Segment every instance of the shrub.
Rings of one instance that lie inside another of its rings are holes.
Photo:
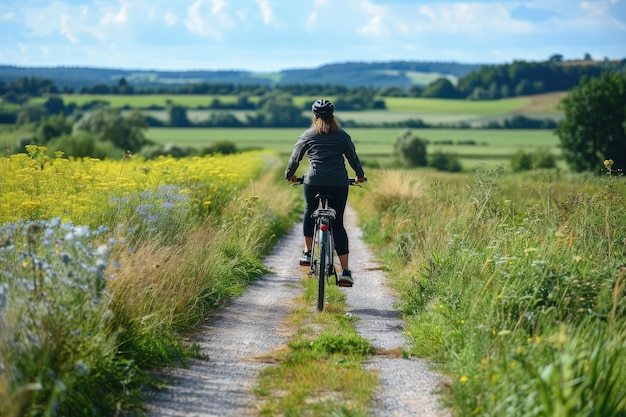
[[[107,158],[112,158],[122,153],[122,150],[118,149],[110,142],[99,142],[94,135],[84,131],[80,131],[73,135],[66,134],[56,138],[49,142],[46,146],[51,155],[59,151],[68,157],[82,158],[83,157],[89,157],[102,159]]]
[[[201,153],[204,155],[209,154],[220,154],[225,155],[232,154],[238,152],[236,144],[230,141],[225,140],[216,142],[209,146],[202,149]]]
[[[550,169],[556,167],[556,159],[549,151],[540,149],[532,153],[527,153],[520,149],[510,158],[511,169],[515,172],[528,171],[534,169]]]
[[[398,137],[394,146],[396,155],[403,165],[410,167],[418,167],[427,165],[426,148],[426,142],[418,137],[413,135],[410,131],[406,131]]]
[[[520,149],[515,153],[511,156],[510,162],[511,168],[514,172],[527,171],[532,169],[532,156]]]
[[[462,171],[462,165],[457,154],[450,153],[446,153],[440,151],[434,152],[429,158],[428,166],[435,168],[439,171],[452,172],[458,172]]]

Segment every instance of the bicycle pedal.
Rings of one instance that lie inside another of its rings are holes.
[[[337,284],[338,286],[343,287],[351,287],[354,285],[352,284],[347,282],[343,282],[339,281]]]
[[[309,266],[312,264],[309,262],[301,261],[299,262],[300,266]]]

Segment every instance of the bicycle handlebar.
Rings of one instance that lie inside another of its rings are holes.
[[[348,178],[349,184],[349,185],[362,187],[360,183],[357,178]],[[302,177],[297,177],[295,182],[291,182],[293,183],[289,186],[302,185],[304,181],[304,176]],[[362,182],[367,182],[366,176]]]

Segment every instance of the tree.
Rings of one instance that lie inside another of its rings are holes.
[[[47,112],[45,107],[36,105],[23,105],[18,114],[16,123],[19,127],[30,123],[35,123],[39,122],[47,116]]]
[[[266,126],[285,127],[295,127],[305,125],[309,123],[309,119],[303,116],[302,110],[294,105],[292,95],[278,91],[267,94],[261,98],[259,103],[260,107],[259,113],[264,117],[264,123]]]
[[[191,123],[188,118],[187,113],[187,108],[183,106],[177,105],[170,105],[168,108],[169,122],[169,126],[174,127],[190,127]]]
[[[382,97],[406,97],[407,93],[402,89],[398,87],[394,86],[390,86],[384,88],[380,90],[379,95]]]
[[[597,78],[583,78],[579,86],[575,88],[562,100],[561,105],[564,111],[564,118],[558,125],[556,133],[559,138],[564,158],[570,167],[576,171],[595,171],[602,167],[602,162],[607,159],[612,159],[614,163],[614,169],[626,169],[626,132],[623,125],[626,118],[626,74],[613,72],[604,74]]]
[[[49,114],[57,114],[65,112],[65,107],[64,102],[62,98],[57,96],[52,96],[44,103],[44,107]]]
[[[524,152],[521,148],[517,152],[512,155],[510,159],[510,163],[511,169],[515,172],[527,171],[533,169],[533,159],[531,154]]]
[[[421,97],[424,87],[420,85],[414,85],[410,87],[408,94],[409,97]]]
[[[111,142],[116,147],[123,150],[129,150],[135,152],[141,151],[141,147],[149,143],[142,132],[147,128],[146,120],[140,112],[135,109],[128,117],[124,117],[120,109],[112,108],[105,108],[96,111],[79,122],[77,126],[77,129],[93,133],[100,141]]]
[[[36,135],[39,144],[46,144],[51,140],[59,136],[71,134],[73,127],[73,123],[61,114],[55,114],[43,120],[38,127]]]
[[[458,172],[462,171],[462,165],[459,158],[457,154],[451,153],[445,153],[441,151],[437,151],[430,156],[428,166],[435,168],[439,171],[450,172]]]
[[[439,78],[430,84],[423,90],[422,95],[424,97],[440,98],[444,98],[451,99],[459,97],[459,92],[449,79],[445,78]]]
[[[409,167],[427,166],[427,161],[426,142],[418,137],[413,135],[410,131],[407,130],[398,137],[394,146],[395,152],[402,164]]]
[[[549,58],[549,62],[554,63],[559,63],[563,61],[563,55],[561,54],[554,54]]]

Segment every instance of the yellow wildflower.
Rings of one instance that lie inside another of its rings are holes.
[[[20,209],[31,210],[33,210],[37,208],[41,205],[41,203],[36,201],[24,201],[26,202],[22,202],[19,206]]]

